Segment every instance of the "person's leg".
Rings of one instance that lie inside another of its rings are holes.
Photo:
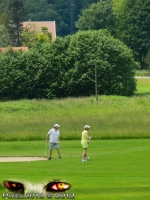
[[[86,156],[87,156],[87,152],[88,144],[87,142],[81,142],[82,147],[83,149],[82,158],[82,162],[83,162],[87,161]]]
[[[87,148],[83,148],[82,159],[82,161],[84,161],[86,157]]]
[[[54,146],[54,144],[50,143],[50,156],[48,160],[51,160],[52,156],[52,150]]]
[[[49,156],[48,160],[51,160],[52,156],[52,150],[50,150],[50,158]]]
[[[86,148],[85,155],[85,159],[87,156],[87,150]]]
[[[60,160],[61,158],[60,152],[59,143],[56,143],[55,146],[57,150]]]
[[[60,151],[59,147],[58,149],[57,147],[57,153],[58,151],[59,158],[61,158]]]
[[[87,150],[86,148],[85,157],[84,159],[87,160],[90,158],[87,156]]]
[[[50,159],[52,156],[52,148],[50,151]]]

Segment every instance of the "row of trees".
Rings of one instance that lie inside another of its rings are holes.
[[[26,6],[29,8],[28,13],[28,19],[35,21],[55,20],[56,22],[57,31],[57,35],[62,36],[75,33],[77,30],[75,26],[75,22],[78,20],[78,16],[80,15],[82,10],[86,8],[93,3],[97,3],[97,0],[41,0],[37,2],[37,0],[24,0]]]
[[[15,9],[23,10],[22,9],[21,7],[17,5],[17,2],[22,3],[26,9],[27,13],[21,12],[20,13],[21,15],[24,14],[25,20],[38,21],[51,21],[55,20],[56,21],[57,31],[57,35],[62,36],[74,33],[76,32],[75,23],[78,19],[78,15],[81,14],[81,10],[88,7],[90,4],[95,3],[98,1],[96,0],[39,0],[41,1],[33,0],[0,0],[0,15],[4,13],[7,14],[10,18],[12,8],[16,7]],[[10,10],[9,4],[11,3],[13,5]]]
[[[98,72],[98,94],[115,95],[122,95],[129,96],[133,95],[136,88],[136,83],[133,69],[135,64],[131,50],[120,41],[111,36],[109,32],[105,30],[92,31],[81,31],[73,35],[62,38],[57,37],[55,42],[36,43],[28,52],[14,51],[11,49],[4,54],[0,54],[0,100],[6,100],[26,98],[32,99],[33,98],[49,98],[75,96],[87,96],[95,94],[95,66],[97,66]]]
[[[28,20],[35,21],[47,21],[54,20],[56,21],[57,35],[62,36],[74,33],[79,30],[94,30],[105,29],[109,30],[112,35],[122,41],[132,49],[134,53],[134,57],[139,64],[142,69],[147,68],[145,60],[148,54],[150,47],[150,0],[83,0],[39,0],[41,1],[33,0],[0,0],[0,46],[5,46],[9,44],[17,46],[21,45],[22,21]],[[5,39],[2,38],[6,35]]]
[[[136,61],[140,63],[141,70],[147,67],[145,60],[147,55],[150,48],[150,0],[119,0],[121,1],[115,0],[100,0],[97,4],[92,4],[89,8],[82,10],[82,14],[76,24],[76,25],[79,30],[93,30],[106,29],[110,31],[114,36],[122,41],[133,50]]]
[[[0,38],[0,46],[3,47],[8,45],[15,46],[20,46],[21,44],[21,36],[23,28],[22,23],[24,21],[27,19],[27,9],[24,4],[23,0],[9,0],[3,1],[5,0],[0,0],[0,4],[1,8],[0,13],[0,31],[1,35]],[[6,37],[4,41],[3,36],[6,35]]]

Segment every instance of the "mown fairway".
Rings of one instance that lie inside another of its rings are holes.
[[[8,179],[29,181],[33,183],[43,183],[51,181],[54,179],[61,179],[68,182],[73,186],[68,193],[74,193],[77,200],[88,200],[92,199],[97,200],[101,199],[106,200],[148,200],[150,199],[150,162],[149,158],[150,150],[150,139],[140,139],[132,140],[92,140],[89,147],[89,152],[90,160],[85,163],[81,163],[81,154],[82,150],[80,145],[80,141],[61,141],[62,160],[58,159],[56,151],[55,149],[53,153],[54,160],[48,161],[34,161],[29,163],[27,162],[5,163],[0,163],[0,181]],[[23,156],[44,156],[45,141],[31,141],[29,142],[1,142],[0,147],[0,155],[2,156],[6,155]],[[6,190],[0,189],[1,193],[6,192]]]

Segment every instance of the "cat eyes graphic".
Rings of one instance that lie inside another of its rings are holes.
[[[24,191],[25,189],[23,184],[19,182],[9,181],[4,181],[4,184],[5,188],[6,188],[10,191],[15,193],[24,194]]]
[[[64,192],[70,189],[71,187],[71,185],[69,183],[57,180],[52,181],[47,183],[46,185],[42,184],[33,184],[28,182],[24,183],[16,181],[11,181],[7,180],[2,183],[4,183],[4,187],[8,189],[11,192],[20,194],[24,194],[28,191],[41,192]]]
[[[51,192],[56,191],[54,192],[58,191],[56,192],[62,192],[67,190],[70,189],[71,185],[65,182],[50,182],[43,188],[47,191],[45,192]]]

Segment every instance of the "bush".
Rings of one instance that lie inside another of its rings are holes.
[[[47,99],[73,96],[89,96],[95,94],[95,65],[98,70],[98,94],[132,96],[136,88],[136,82],[134,76],[134,68],[135,64],[133,58],[131,50],[121,42],[113,37],[106,30],[100,30],[98,31],[81,31],[72,36],[68,36],[63,38],[58,38],[53,42],[49,44],[47,43],[37,44],[27,52],[9,50],[5,53],[0,55],[0,99],[5,100],[42,98],[49,98]]]
[[[87,96],[91,95],[95,93],[95,64],[98,69],[98,90],[99,94],[116,95],[120,95],[129,96],[133,95],[136,88],[136,82],[134,78],[134,68],[135,64],[133,58],[131,50],[124,44],[120,41],[112,37],[107,31],[103,30],[97,31],[82,31],[72,36],[68,50],[68,57],[70,61],[70,69],[64,74],[65,78],[64,78],[67,85],[68,96]]]

